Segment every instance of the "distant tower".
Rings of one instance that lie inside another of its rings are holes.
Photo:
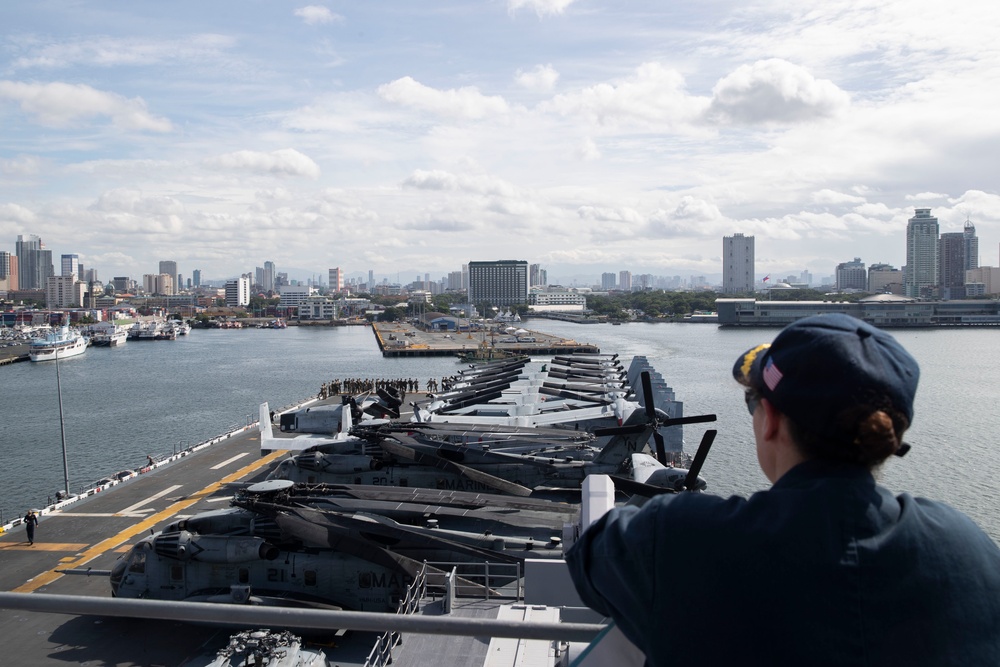
[[[63,254],[61,257],[61,276],[79,276],[79,255],[75,254]]]
[[[754,236],[745,236],[741,233],[737,233],[730,237],[723,237],[723,293],[743,293],[752,292],[754,288],[755,242]]]
[[[15,251],[18,259],[19,283],[21,289],[45,289],[48,278],[54,276],[53,271],[51,251],[46,249],[44,244],[37,235],[29,235],[26,239],[23,235],[19,235],[15,245]]]
[[[368,273],[368,277],[367,288],[370,293],[374,286],[374,270],[369,269]]]
[[[195,269],[192,273],[193,286],[197,288],[201,285],[201,269]]]
[[[601,284],[601,290],[612,290],[616,288],[616,278],[614,273],[610,272],[602,273]]]
[[[940,234],[939,245],[939,270],[940,286],[946,290],[942,293],[943,298],[963,298],[965,281],[966,259],[965,255],[966,241],[965,234],[958,231]]]
[[[904,276],[904,288],[905,296],[916,298],[923,296],[922,292],[937,287],[939,283],[939,226],[937,218],[931,216],[929,208],[917,208],[913,217],[909,219],[906,232],[906,264]]]
[[[177,262],[175,261],[159,261],[159,274],[165,274],[171,277],[170,284],[170,294],[176,294],[177,292],[179,280]]]
[[[330,290],[336,292],[342,291],[344,286],[344,278],[343,273],[339,267],[337,268],[332,268],[328,270]]]
[[[838,291],[850,289],[862,291],[867,290],[867,272],[865,264],[859,257],[850,262],[845,262],[837,265],[836,270],[836,286]]]
[[[965,269],[968,270],[979,268],[979,260],[978,239],[975,227],[967,217],[963,233],[965,244],[964,252],[965,254]]]
[[[275,288],[275,283],[276,271],[274,262],[270,261],[265,261],[263,269],[263,276],[262,286],[265,291],[273,291]]]
[[[632,277],[631,272],[626,270],[619,271],[618,289],[625,291],[631,291],[632,287]]]

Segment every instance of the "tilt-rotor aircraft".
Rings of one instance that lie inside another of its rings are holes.
[[[430,438],[426,430],[406,431],[405,425],[397,424],[352,429],[352,433],[371,440],[365,447],[346,452],[341,445],[321,445],[284,460],[270,474],[268,478],[306,483],[349,484],[370,484],[382,486],[404,486],[460,490],[491,491],[520,496],[544,489],[578,489],[588,474],[620,474],[632,454],[643,452],[651,437],[655,440],[657,457],[664,467],[670,467],[660,428],[715,420],[715,415],[671,418],[655,407],[649,371],[642,371],[641,376],[645,407],[633,411],[621,426],[595,430],[592,435],[609,438],[602,447],[581,443],[510,440],[477,440],[472,442]],[[678,469],[677,476],[687,472]]]

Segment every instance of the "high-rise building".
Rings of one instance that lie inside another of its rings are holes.
[[[113,277],[112,282],[113,287],[116,293],[123,293],[128,292],[131,288],[131,279],[127,277]]]
[[[374,274],[373,270],[369,269],[368,276],[367,289],[370,294],[374,286]]]
[[[159,262],[159,274],[168,274],[171,278],[170,282],[172,291],[163,294],[176,294],[181,283],[178,271],[177,262],[168,260]]]
[[[863,291],[867,289],[868,278],[865,263],[856,257],[853,261],[838,264],[836,268],[836,288],[839,291],[850,290],[856,290]]]
[[[47,279],[46,288],[46,308],[67,308],[82,307],[86,286],[74,273],[70,275],[51,276]]]
[[[29,235],[26,239],[23,235],[19,235],[15,245],[15,251],[18,259],[19,279],[20,289],[28,290],[33,289],[45,289],[47,285],[47,279],[54,275],[51,251],[46,249],[40,238],[35,235]]]
[[[18,264],[18,260],[17,256],[6,251],[0,251],[0,289],[5,290],[16,290],[20,289]]]
[[[342,291],[344,286],[344,278],[343,273],[339,267],[329,269],[329,282],[330,290],[336,292]]]
[[[201,269],[195,269],[192,273],[193,284],[195,288],[200,287],[201,285]]]
[[[547,286],[547,271],[541,268],[541,264],[531,264],[529,268],[529,287],[543,286]]]
[[[250,301],[250,278],[247,274],[235,280],[226,281],[225,286],[225,303],[227,307],[240,307],[249,305]]]
[[[618,283],[618,289],[625,291],[631,291],[632,287],[632,275],[630,271],[623,270],[619,272]]]
[[[80,269],[79,255],[75,254],[63,254],[61,257],[61,276],[79,276],[79,267]]]
[[[755,241],[754,236],[744,236],[741,232],[723,239],[723,293],[745,293],[754,291]]]
[[[265,261],[263,269],[263,280],[261,285],[264,290],[271,293],[275,288],[275,283],[276,271],[274,262],[270,261]]]
[[[966,238],[964,232],[949,232],[940,234],[939,243],[939,276],[943,299],[965,298],[964,290],[966,265],[965,251],[966,247]]]
[[[615,273],[610,272],[603,272],[601,279],[601,290],[614,290],[617,286]]]
[[[974,226],[968,218],[964,227],[963,235],[965,243],[964,251],[965,255],[965,269],[968,270],[979,268],[979,258],[978,239]]]
[[[499,260],[497,261],[476,261],[468,263],[469,287],[469,302],[475,305],[486,303],[496,306],[504,306],[528,303],[528,262],[520,260]]]
[[[917,298],[928,295],[927,291],[933,291],[939,284],[939,254],[938,249],[939,226],[937,217],[931,216],[929,208],[918,208],[908,222],[906,233],[906,266],[904,270],[904,291],[906,296]]]

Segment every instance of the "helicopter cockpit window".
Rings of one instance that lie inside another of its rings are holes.
[[[145,572],[146,556],[145,551],[138,549],[132,551],[129,559],[128,572],[143,574]]]

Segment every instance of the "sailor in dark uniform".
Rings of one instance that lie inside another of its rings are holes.
[[[656,496],[642,507],[615,508],[588,528],[566,556],[578,592],[587,605],[612,618],[652,665],[1000,665],[1000,548],[965,515],[939,502],[892,493],[877,484],[873,472],[889,457],[907,452],[902,437],[911,422],[919,372],[917,362],[890,335],[848,315],[823,315],[802,319],[785,328],[771,344],[751,349],[737,360],[733,373],[745,389],[760,467],[773,486],[748,498],[689,493]]]

